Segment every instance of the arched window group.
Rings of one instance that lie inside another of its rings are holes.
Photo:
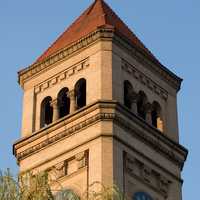
[[[61,118],[69,114],[74,112],[74,111],[83,107],[86,105],[86,81],[83,77],[76,82],[73,90],[69,91],[68,87],[61,89],[57,96],[57,100],[53,100],[50,96],[44,98],[41,104],[40,123],[40,128],[44,127]],[[161,107],[159,103],[155,101],[151,104],[149,103],[146,95],[143,91],[135,92],[133,86],[127,79],[124,83],[124,105],[133,112],[153,126],[157,128],[161,131],[163,131],[163,126],[162,111]]]
[[[135,92],[131,83],[127,80],[125,81],[124,82],[124,105],[141,118],[146,121],[150,124],[155,127],[161,131],[163,131],[163,127],[162,110],[160,105],[158,102],[154,101],[152,104],[148,102],[148,99],[146,95],[143,91],[139,91],[138,93]]]
[[[78,109],[83,108],[86,104],[86,80],[83,78],[76,82],[74,89],[70,91],[67,87],[61,89],[57,96],[57,98],[53,100],[50,96],[44,98],[44,99],[41,104],[40,125],[41,128],[46,126],[59,119],[73,112]]]

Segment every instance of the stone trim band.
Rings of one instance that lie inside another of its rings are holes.
[[[45,148],[50,145],[55,143],[62,139],[66,138],[91,125],[100,121],[112,121],[121,127],[127,130],[132,136],[136,137],[147,144],[158,152],[159,152],[174,163],[181,168],[183,167],[184,160],[185,158],[186,160],[187,152],[186,150],[180,150],[178,146],[172,150],[170,150],[163,145],[160,140],[158,141],[159,137],[156,137],[156,139],[154,139],[146,134],[145,133],[141,133],[141,131],[136,130],[134,126],[130,123],[127,123],[127,120],[123,119],[119,114],[115,113],[99,113],[95,115],[71,127],[70,127],[64,131],[57,134],[57,135],[50,137],[42,142],[23,151],[24,152],[17,153],[17,150],[15,146],[16,144],[13,145],[15,155],[16,155],[18,161],[22,160],[31,155]],[[184,157],[184,159],[180,158],[177,154],[175,156],[174,149],[176,152],[176,148],[178,149],[178,152],[181,151]]]

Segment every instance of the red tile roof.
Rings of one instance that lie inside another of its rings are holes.
[[[95,0],[95,2],[78,17],[72,25],[68,27],[66,31],[37,59],[36,63],[37,62],[39,62],[50,56],[58,51],[75,42],[85,36],[94,31],[98,28],[100,27],[109,28],[114,28],[115,32],[125,37],[131,43],[140,50],[147,56],[152,59],[155,63],[156,62],[160,64],[159,62],[153,55],[143,44],[136,36],[126,25],[103,0]]]

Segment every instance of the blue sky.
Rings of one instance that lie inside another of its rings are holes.
[[[107,0],[107,2],[139,37],[144,43],[164,65],[184,79],[183,85],[178,97],[180,142],[189,149],[189,156],[183,171],[183,177],[185,181],[183,187],[183,200],[196,199],[197,192],[200,186],[200,176],[199,172],[200,166],[199,146],[200,136],[198,126],[200,123],[199,111],[200,93],[199,65],[200,51],[199,49],[200,45],[200,0],[171,0],[165,1],[155,0],[151,1],[143,0]],[[61,0],[57,1],[53,0],[36,0],[32,1],[22,0],[18,1],[8,0],[0,0],[0,67],[1,71],[0,86],[1,95],[0,102],[1,107],[0,116],[0,168],[3,169],[10,167],[14,173],[17,173],[17,167],[15,159],[12,155],[12,143],[19,137],[20,133],[22,106],[22,91],[17,82],[17,71],[22,68],[27,66],[33,62],[65,29],[93,0]]]

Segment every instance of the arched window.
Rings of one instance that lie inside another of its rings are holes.
[[[131,93],[133,92],[133,88],[131,83],[127,80],[125,80],[124,83],[124,104],[127,108],[131,109],[132,100],[131,97]]]
[[[86,104],[86,80],[83,78],[78,81],[77,82],[75,86],[75,90],[76,100],[77,109],[79,109],[85,106]]]
[[[144,92],[142,91],[141,90],[138,94],[137,105],[137,110],[138,116],[139,116],[143,119],[145,120],[146,118],[145,104],[147,103],[147,98]]]
[[[144,192],[138,192],[134,194],[133,200],[153,200],[153,198],[148,194]]]
[[[157,128],[161,131],[163,131],[163,124],[161,112],[161,107],[159,103],[157,102],[153,102],[152,107],[151,117],[152,119],[152,125]]]
[[[41,113],[40,126],[41,128],[46,126],[50,124],[51,122],[52,124],[53,114],[53,107],[52,109],[51,104],[52,98],[49,96],[47,97],[42,101],[41,106]]]
[[[67,93],[69,91],[68,88],[63,88],[58,94],[58,104],[59,114],[59,118],[61,118],[69,114],[70,108],[70,98],[68,98]]]

